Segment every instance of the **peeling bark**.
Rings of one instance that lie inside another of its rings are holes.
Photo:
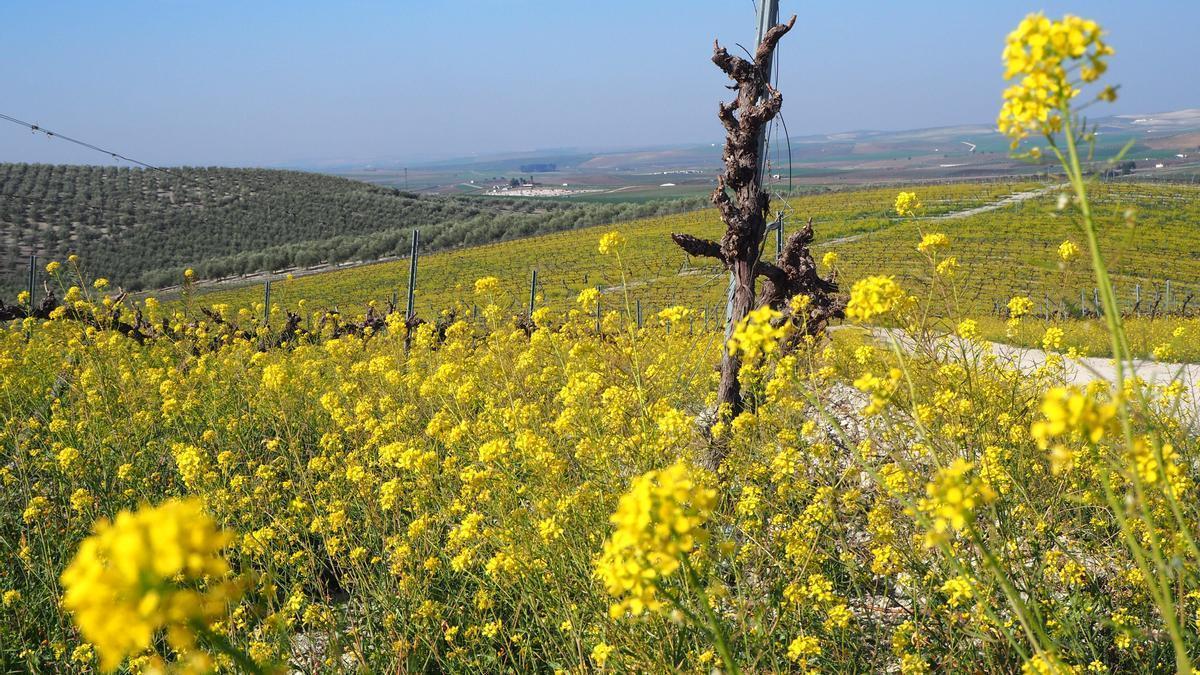
[[[809,249],[812,239],[811,225],[791,236],[777,265],[759,260],[770,214],[770,195],[761,187],[759,142],[766,126],[782,107],[782,96],[769,82],[769,66],[778,41],[795,25],[795,15],[788,23],[774,26],[766,32],[751,62],[733,55],[715,42],[712,61],[735,82],[736,99],[718,104],[718,117],[727,133],[723,149],[724,170],[711,197],[727,228],[719,243],[684,234],[671,234],[673,241],[689,255],[709,257],[720,261],[734,276],[730,319],[736,326],[754,307],[766,304],[785,312],[785,320],[794,322],[810,335],[823,330],[830,319],[840,316],[845,302],[835,297],[837,284],[818,276]],[[744,403],[738,379],[742,359],[727,348],[723,350],[718,398],[718,418],[728,420],[744,411]],[[813,297],[803,317],[792,317],[788,301],[799,292]],[[727,450],[722,444],[713,443],[706,461],[710,468],[718,468]],[[766,278],[761,295],[756,299],[755,280],[760,274]]]

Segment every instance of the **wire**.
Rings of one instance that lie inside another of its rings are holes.
[[[150,164],[130,157],[124,154],[102,148],[91,143],[55,132],[36,124],[24,121],[0,112],[0,119],[25,127],[36,133],[43,133],[49,138],[58,138],[91,150],[106,154],[116,159],[126,161],[144,168],[161,172],[183,178],[183,175],[175,171]]]
[[[782,125],[786,143],[788,158],[789,195],[793,190],[793,171],[792,166],[793,162],[792,153],[792,149],[790,143],[790,135],[786,123],[786,119],[781,110],[778,116]],[[789,204],[789,209],[791,208]]]

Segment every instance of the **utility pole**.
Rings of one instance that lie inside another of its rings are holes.
[[[761,44],[766,33],[770,28],[778,23],[779,0],[758,0],[757,27],[755,45]],[[736,282],[735,274],[731,268],[727,293],[725,328],[725,343],[732,337],[733,325],[733,307]],[[759,160],[756,173],[760,186],[765,172],[766,155],[765,151],[768,135],[765,128],[758,138],[758,156]],[[775,56],[773,51],[767,66],[766,81],[770,83],[774,70]]]
[[[759,0],[758,22],[755,45],[761,44],[766,33],[770,28],[778,23],[779,0]],[[765,150],[768,139],[768,134],[765,129],[758,139],[759,157],[758,174],[760,181],[764,177],[766,160]],[[774,73],[775,55],[773,50],[767,66],[766,81],[770,82]]]

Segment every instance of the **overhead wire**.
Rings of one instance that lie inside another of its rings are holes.
[[[35,133],[41,133],[50,138],[58,138],[82,147],[108,155],[113,158],[124,161],[152,170],[183,178],[182,174],[176,171],[158,166],[133,158],[121,153],[103,148],[89,142],[59,133],[46,128],[38,124],[25,121],[0,112],[0,119],[29,129]]]

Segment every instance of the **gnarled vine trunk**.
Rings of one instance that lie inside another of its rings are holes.
[[[671,238],[688,254],[719,259],[733,275],[732,301],[729,321],[735,326],[759,305],[766,304],[785,312],[785,321],[792,321],[804,332],[815,333],[823,330],[831,317],[840,316],[845,303],[835,296],[837,285],[818,276],[808,247],[812,240],[811,220],[806,228],[790,237],[777,265],[760,259],[770,211],[770,195],[763,190],[760,172],[760,138],[782,106],[782,96],[769,82],[769,66],[776,45],[797,21],[794,15],[787,24],[775,25],[766,32],[755,53],[753,62],[734,56],[715,42],[712,61],[735,82],[736,100],[719,105],[718,116],[726,131],[723,155],[725,168],[711,197],[727,227],[720,243],[676,232]],[[726,420],[735,417],[745,409],[738,376],[742,364],[740,356],[723,347],[718,394],[718,416]],[[813,297],[803,317],[791,315],[788,300],[801,292]],[[725,444],[714,442],[705,463],[717,469],[727,452]],[[755,280],[759,274],[768,277],[761,297],[755,298]]]

